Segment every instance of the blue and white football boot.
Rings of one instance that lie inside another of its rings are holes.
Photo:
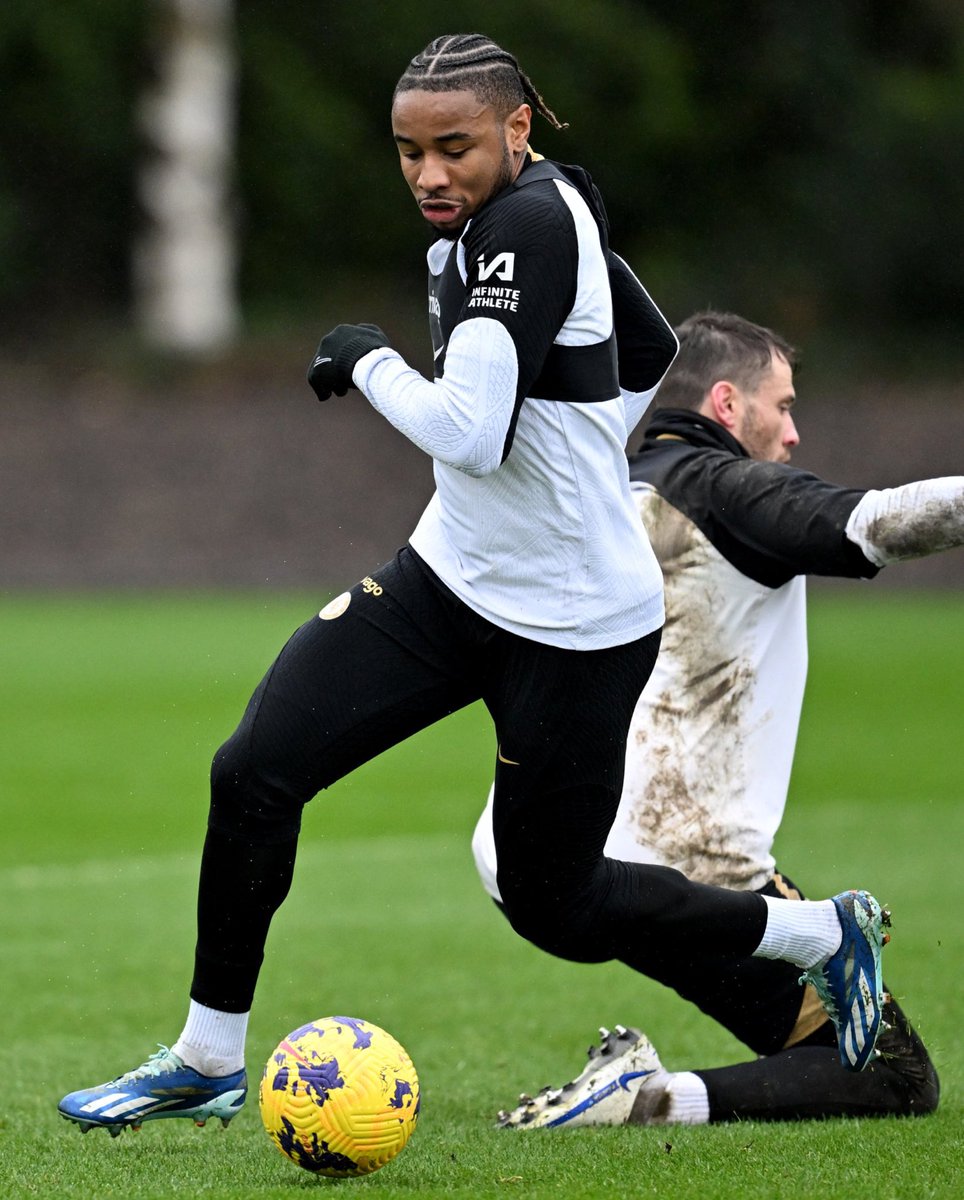
[[[611,1031],[600,1028],[601,1045],[590,1047],[588,1064],[577,1078],[557,1089],[546,1087],[536,1096],[520,1095],[519,1104],[512,1112],[501,1111],[498,1115],[498,1126],[505,1128],[564,1128],[591,1126],[659,1123],[660,1110],[669,1103],[664,1089],[670,1078],[648,1038],[637,1030],[618,1025]]]
[[[105,1084],[67,1094],[58,1106],[62,1117],[78,1124],[83,1134],[96,1127],[106,1128],[115,1138],[126,1128],[139,1129],[144,1121],[176,1117],[189,1118],[202,1127],[210,1117],[219,1117],[225,1127],[240,1110],[246,1098],[246,1077],[244,1069],[224,1077],[207,1077],[185,1065],[178,1055],[162,1045],[158,1052],[142,1065]]]
[[[842,929],[841,945],[832,957],[803,973],[800,982],[813,984],[836,1029],[841,1063],[847,1070],[860,1071],[874,1058],[877,1039],[883,1028],[882,1009],[888,998],[883,989],[881,958],[882,947],[891,939],[883,930],[891,924],[890,911],[881,908],[876,899],[865,891],[850,890],[833,898]]]

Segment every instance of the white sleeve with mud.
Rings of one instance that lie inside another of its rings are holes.
[[[890,489],[868,491],[853,510],[846,526],[846,536],[859,547],[869,561],[880,567],[964,545],[964,475],[920,481]]]

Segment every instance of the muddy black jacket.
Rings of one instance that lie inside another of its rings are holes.
[[[651,485],[667,502],[689,519],[730,563],[746,576],[771,588],[779,587],[798,574],[872,578],[879,570],[845,534],[848,517],[866,492],[829,483],[811,473],[783,464],[752,460],[737,440],[717,422],[687,409],[657,409],[639,452],[630,458],[630,480]]]

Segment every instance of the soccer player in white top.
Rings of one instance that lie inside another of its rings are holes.
[[[772,896],[799,897],[794,885],[777,870],[771,850],[786,800],[806,675],[805,575],[871,578],[886,564],[964,543],[964,477],[928,480],[878,492],[839,487],[787,464],[799,439],[793,416],[795,350],[778,334],[733,315],[709,312],[692,317],[677,329],[681,349],[663,384],[641,451],[630,458],[630,474],[638,511],[664,573],[667,617],[659,659],[632,717],[622,798],[605,850],[614,858],[674,867],[695,880]],[[647,972],[691,1000],[763,1058],[733,1067],[668,1075],[643,1037],[623,1028],[608,1036],[578,1085],[546,1094],[505,1117],[506,1124],[528,1126],[613,1123],[904,1115],[931,1112],[938,1101],[938,1079],[922,1043],[895,1002],[888,1002],[880,1059],[859,1075],[840,1070],[834,1030],[813,990],[799,987],[798,973],[783,963],[750,958],[735,966],[654,954]],[[478,824],[473,846],[486,888],[497,898],[496,857],[488,809]],[[646,1081],[634,1099],[621,1090],[588,1104],[627,1063],[646,1065]]]
[[[631,271],[610,251],[603,204],[585,171],[538,159],[528,148],[533,109],[558,124],[512,55],[479,34],[440,37],[412,60],[395,89],[391,122],[404,178],[438,240],[429,251],[429,316],[435,352],[435,377],[429,381],[407,364],[376,325],[340,325],[321,340],[308,379],[320,400],[353,388],[434,460],[437,490],[407,547],[297,630],[253,695],[237,731],[216,754],[198,903],[198,934],[187,1024],[172,1047],[116,1081],[66,1096],[59,1109],[71,1121],[119,1130],[164,1115],[230,1118],[244,1099],[244,1033],[271,920],[290,885],[303,806],[320,790],[407,736],[481,697],[491,712],[498,738],[494,819],[502,899],[515,930],[546,950],[579,961],[621,960],[642,970],[653,953],[706,955],[728,961],[753,954],[792,960],[834,995],[841,1029],[840,1052],[855,1071],[867,1064],[880,1029],[882,913],[866,892],[790,908],[759,896],[692,883],[675,870],[610,860],[602,851],[618,805],[629,721],[657,654],[663,617],[662,578],[634,507],[623,446],[674,356],[677,339]],[[171,1087],[192,1098],[171,1106]],[[855,953],[859,970],[843,970]]]

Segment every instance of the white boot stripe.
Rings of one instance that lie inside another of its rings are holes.
[[[861,1048],[864,1043],[865,1037],[864,1027],[861,1021],[862,1011],[857,998],[855,996],[851,1009],[849,1027],[853,1034],[857,1046]]]
[[[859,993],[863,1000],[865,1023],[869,1031],[873,1026],[875,1013],[873,993],[871,989],[870,982],[862,970],[859,985]]]
[[[858,1057],[854,1047],[852,1032],[852,1028],[848,1026],[844,1038],[844,1050],[851,1064],[855,1064]]]
[[[155,1097],[147,1096],[135,1096],[115,1105],[111,1108],[102,1110],[101,1117],[118,1117],[142,1111],[152,1111],[157,1108],[166,1107],[166,1104],[158,1104]]]
[[[97,1113],[99,1110],[112,1103],[123,1098],[126,1093],[122,1092],[116,1092],[100,1096],[83,1105],[79,1111],[89,1113]]]

